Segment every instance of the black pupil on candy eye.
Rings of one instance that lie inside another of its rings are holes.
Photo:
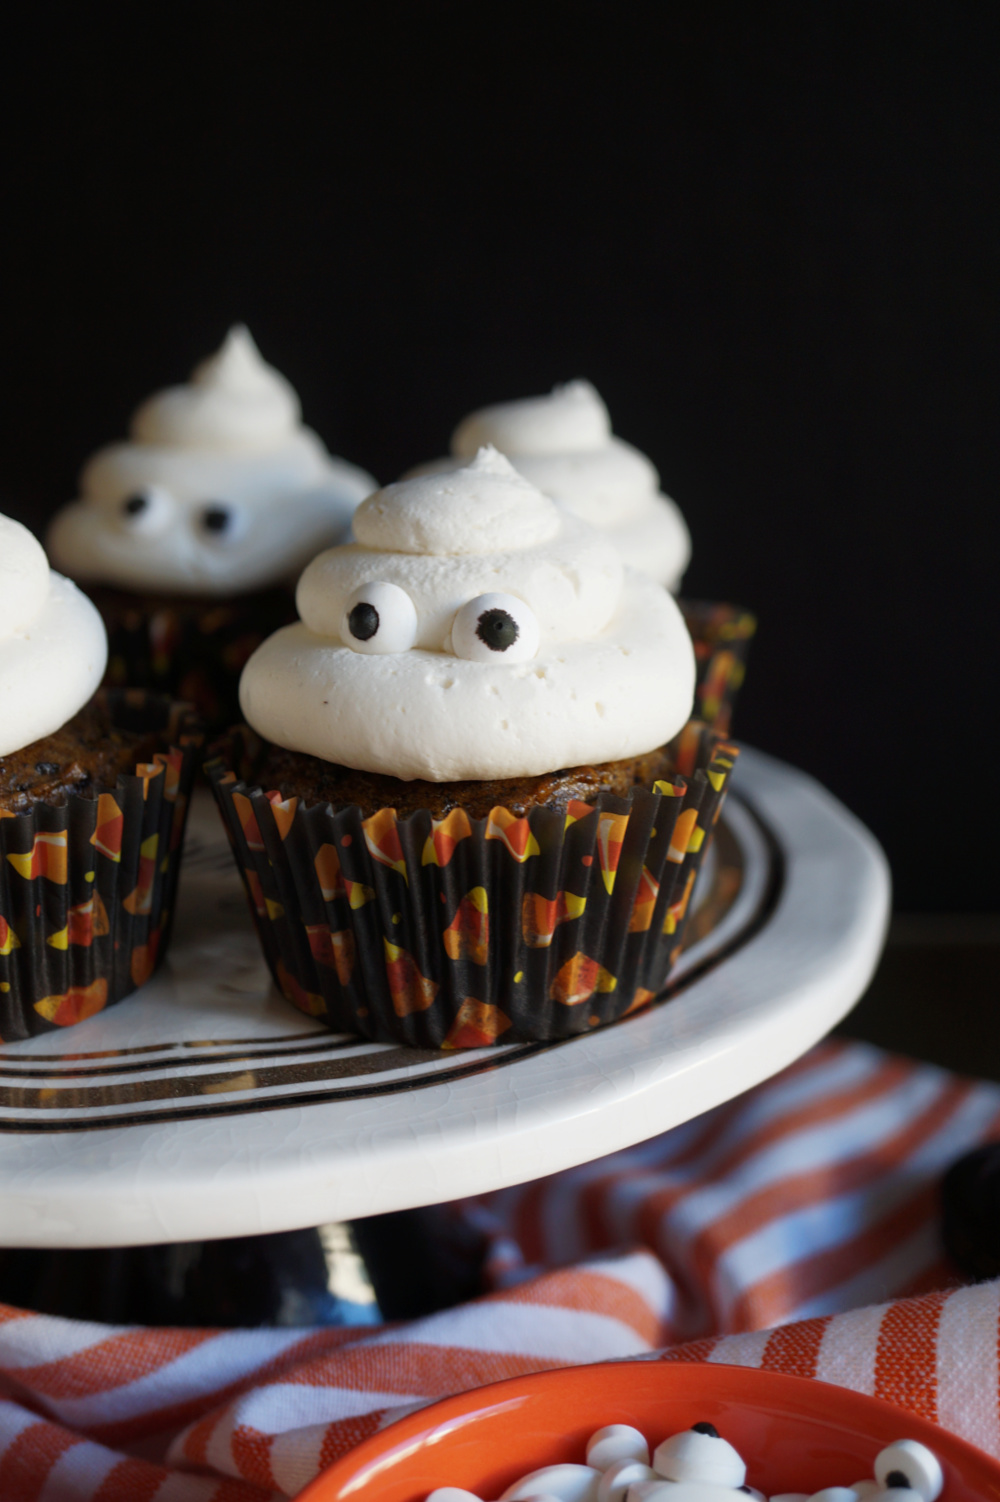
[[[904,1473],[898,1470],[894,1470],[887,1475],[886,1482],[886,1487],[894,1489],[899,1488],[909,1488],[910,1482]]]
[[[367,641],[375,635],[379,627],[379,615],[377,609],[368,602],[360,602],[353,607],[348,616],[348,625],[352,635],[358,640]]]
[[[482,642],[492,651],[505,651],[517,641],[520,633],[518,624],[508,612],[499,608],[492,608],[483,612],[477,621],[476,633]]]
[[[222,533],[229,527],[231,516],[230,508],[220,505],[210,505],[204,509],[202,520],[203,525],[207,531],[215,533]]]
[[[136,516],[145,510],[149,504],[148,498],[140,494],[136,494],[126,499],[123,503],[123,509],[126,514],[130,516]]]
[[[705,1421],[692,1425],[692,1432],[704,1434],[714,1438],[720,1437],[718,1431],[714,1425]]]

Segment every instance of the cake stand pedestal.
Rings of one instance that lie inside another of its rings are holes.
[[[7,1248],[120,1248],[259,1236],[438,1204],[546,1175],[634,1144],[716,1106],[785,1067],[832,1029],[864,991],[882,948],[889,910],[889,877],[882,851],[864,827],[812,778],[749,748],[741,756],[681,959],[660,1004],[604,1030],[555,1044],[514,1044],[466,1052],[416,1051],[333,1034],[290,1008],[270,985],[219,817],[207,794],[194,800],[172,948],[162,971],[135,995],[71,1030],[0,1047],[0,1244]]]

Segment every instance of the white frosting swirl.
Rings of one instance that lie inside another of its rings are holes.
[[[469,414],[456,428],[451,443],[453,461],[435,461],[411,473],[439,472],[465,462],[483,444],[493,444],[537,487],[610,536],[625,562],[675,590],[691,556],[690,537],[679,507],[659,490],[659,474],[646,456],[612,434],[608,410],[593,385],[582,380],[555,387],[549,395],[494,405]]]
[[[355,515],[353,529],[356,540],[366,547],[419,555],[476,555],[514,547],[519,551],[548,541],[558,535],[562,521],[554,503],[545,504],[535,487],[516,473],[495,449],[456,473],[421,477],[389,486],[371,496]]]
[[[473,412],[460,423],[452,436],[451,449],[455,456],[464,458],[474,454],[483,444],[491,444],[509,455],[516,453],[519,457],[548,456],[557,453],[595,452],[606,446],[612,435],[610,417],[606,407],[596,390],[588,381],[578,380],[554,388],[550,395],[491,405]]]
[[[218,353],[197,367],[189,384],[157,393],[141,406],[132,421],[130,442],[109,445],[92,457],[81,474],[82,498],[59,511],[48,534],[49,549],[57,564],[78,579],[140,590],[229,595],[294,578],[311,556],[342,537],[358,502],[377,484],[365,471],[330,456],[316,434],[301,424],[299,399],[285,378],[263,361],[247,329],[234,327]]]
[[[101,681],[107,660],[107,639],[98,610],[70,581],[50,570],[44,551],[32,534],[17,521],[0,515],[0,756],[8,755],[58,730],[88,701]]]
[[[695,676],[693,648],[677,605],[656,583],[625,568],[604,537],[533,488],[497,452],[487,449],[461,471],[400,482],[372,495],[355,513],[355,543],[322,553],[304,572],[296,595],[301,621],[274,634],[254,654],[241,675],[240,696],[244,716],[260,734],[281,745],[362,770],[440,781],[535,775],[569,766],[642,754],[662,744],[680,729],[690,713]],[[380,647],[378,633],[385,630],[390,646]]]
[[[220,350],[194,368],[190,384],[169,388],[150,397],[135,413],[129,431],[136,442],[173,447],[216,450],[232,449],[238,453],[275,448],[291,437],[302,419],[298,396],[284,376],[263,361],[245,325],[231,328]]]

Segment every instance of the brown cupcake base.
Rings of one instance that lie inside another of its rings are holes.
[[[97,788],[115,786],[119,775],[131,773],[138,762],[149,761],[158,748],[158,737],[152,730],[141,734],[116,726],[107,700],[93,700],[57,731],[15,752],[0,757],[0,813],[25,813],[38,802],[60,806],[71,793],[87,795]]]
[[[12,1041],[81,1021],[119,1000],[147,980],[162,960],[169,939],[188,803],[203,737],[189,707],[145,692],[101,690],[89,712],[38,745],[66,757],[59,774],[24,765],[8,767],[8,788],[0,804],[0,1041]],[[111,738],[104,750],[91,740],[107,722]]]
[[[573,770],[552,803],[524,807],[525,787],[494,785],[515,795],[479,812],[450,802],[453,788],[439,788],[438,810],[339,802],[346,783],[329,768],[338,801],[312,802],[317,790],[296,793],[284,779],[239,782],[240,744],[205,767],[228,829],[267,962],[279,988],[291,1003],[337,1030],[420,1047],[472,1047],[502,1041],[566,1038],[617,1019],[651,1002],[663,987],[679,949],[694,882],[719,811],[736,752],[706,727],[692,723],[649,763],[671,773],[620,795],[592,783],[633,777],[635,763]],[[583,798],[568,796],[575,776],[591,791]],[[265,751],[260,765],[274,772],[283,764]]]
[[[603,792],[626,798],[636,786],[651,787],[656,780],[670,778],[676,768],[664,747],[643,756],[596,765],[585,765],[532,777],[439,783],[416,779],[408,782],[388,775],[367,773],[325,762],[318,758],[270,745],[258,770],[257,780],[266,787],[281,788],[285,795],[300,797],[307,807],[328,802],[336,809],[357,806],[366,818],[390,806],[401,819],[425,809],[437,820],[459,807],[471,818],[482,819],[498,804],[521,817],[534,807],[565,808],[570,801],[592,802]]]

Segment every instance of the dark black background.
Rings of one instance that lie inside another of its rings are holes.
[[[815,772],[870,824],[888,848],[902,908],[987,910],[1000,907],[994,726],[998,479],[997,14],[990,4],[639,4],[539,1],[535,4],[38,5],[3,45],[4,207],[0,244],[3,314],[0,490],[3,508],[37,527],[73,490],[78,465],[100,443],[122,434],[131,408],[152,389],[182,378],[238,318],[300,390],[307,418],[335,449],[385,478],[444,448],[452,424],[471,407],[586,374],[607,398],[618,432],[651,454],[690,521],[696,547],[687,592],[741,600],[762,618],[738,725],[745,738]]]

